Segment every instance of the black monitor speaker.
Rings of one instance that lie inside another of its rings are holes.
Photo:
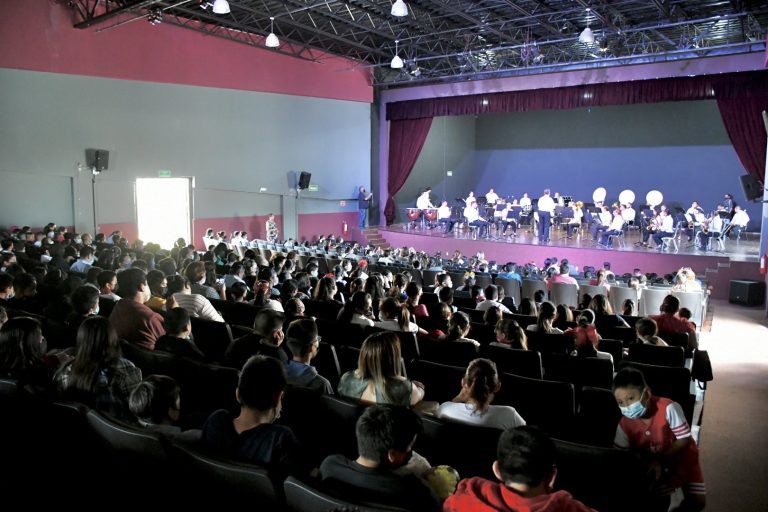
[[[88,166],[97,172],[101,172],[108,169],[109,159],[109,151],[97,149],[86,149],[86,161]]]
[[[308,188],[310,184],[311,174],[312,173],[305,172],[301,172],[299,180],[298,188],[303,190]]]
[[[762,199],[763,195],[762,187],[757,179],[754,175],[748,174],[740,177],[742,188],[747,201],[753,201]]]

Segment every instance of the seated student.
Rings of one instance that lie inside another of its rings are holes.
[[[516,320],[507,318],[503,318],[496,324],[495,329],[496,341],[490,345],[502,345],[513,349],[528,350],[527,339],[525,332],[520,326]]]
[[[157,312],[161,312],[166,310],[167,307],[168,281],[165,274],[160,270],[152,270],[147,273],[147,280],[151,295],[150,299],[144,305]]]
[[[161,375],[150,375],[137,385],[131,393],[128,400],[129,411],[134,415],[141,426],[164,435],[170,439],[193,442],[199,440],[201,436],[201,430],[195,429],[184,432],[176,424],[179,420],[181,408],[180,387],[177,381],[169,376]]]
[[[446,500],[443,507],[444,512],[487,511],[511,512],[515,511],[558,512],[589,512],[593,510],[575,499],[566,491],[552,491],[557,474],[554,444],[545,433],[535,427],[522,426],[509,429],[502,433],[498,443],[497,459],[493,464],[493,471],[500,482],[493,482],[479,477],[475,477],[461,480],[455,493]]]
[[[320,339],[315,321],[311,318],[293,320],[289,325],[286,334],[286,341],[292,354],[292,359],[284,363],[288,385],[312,389],[321,393],[332,395],[333,389],[329,381],[318,373],[314,367],[310,365],[311,360],[318,354],[320,347]]]
[[[380,405],[374,405],[367,408],[356,422],[356,433],[359,457],[353,461],[341,455],[330,455],[321,463],[320,472],[323,483],[333,492],[352,502],[372,503],[428,512],[440,510],[440,503],[427,485],[415,473],[423,473],[429,464],[411,450],[422,427],[421,420],[414,412],[406,408]],[[420,469],[403,474],[402,468],[412,464],[415,457],[423,461]]]
[[[547,301],[542,303],[538,315],[536,324],[531,324],[526,327],[527,331],[544,333],[549,334],[563,334],[562,330],[552,325],[557,318],[556,307],[550,302]]]
[[[695,511],[702,510],[706,503],[706,489],[699,461],[699,452],[680,404],[666,398],[653,396],[641,372],[633,368],[624,368],[616,374],[613,384],[613,392],[622,414],[616,433],[614,444],[617,448],[634,450],[646,457],[649,464],[650,473],[655,479],[655,490],[659,499],[658,510],[666,511],[669,507],[671,493],[682,486],[684,500],[676,510]]]
[[[225,357],[231,367],[240,368],[253,355],[260,354],[276,358],[283,362],[287,361],[287,356],[280,346],[284,339],[284,333],[282,329],[284,322],[284,313],[269,309],[261,309],[255,316],[253,329],[254,333],[245,335],[234,340],[226,350]]]
[[[248,284],[241,282],[237,282],[227,289],[227,298],[230,302],[241,303],[246,302],[248,291]]]
[[[513,407],[505,405],[490,405],[494,397],[501,387],[501,385],[495,363],[488,359],[478,358],[469,363],[465,376],[461,380],[461,391],[452,401],[441,404],[437,412],[437,417],[465,424],[504,429],[525,425],[526,423]]]
[[[476,305],[476,310],[485,311],[492,307],[497,307],[502,313],[509,314],[513,312],[499,301],[498,302],[499,295],[497,286],[491,284],[486,287],[484,291],[484,300]]]
[[[597,348],[601,338],[594,325],[595,315],[593,311],[589,309],[582,310],[577,320],[577,327],[566,330],[564,334],[573,336],[577,352],[577,356],[586,357],[596,357],[602,359],[607,359],[613,362],[613,358],[611,354],[606,352],[598,351]]]
[[[258,355],[249,359],[241,370],[236,395],[240,408],[240,415],[234,416],[229,410],[221,409],[213,412],[204,424],[202,435],[202,443],[212,454],[229,459],[242,461],[266,467],[278,478],[301,472],[300,451],[299,442],[290,428],[273,423],[280,415],[284,391],[287,384],[283,365],[274,358]]]
[[[360,325],[366,327],[371,327],[375,324],[372,318],[372,300],[370,294],[360,291],[354,293],[351,298],[338,313],[336,320],[337,324],[351,324]]]
[[[117,275],[113,270],[103,270],[97,277],[97,283],[100,293],[100,298],[103,298],[118,301],[121,297],[115,293],[118,284]]]
[[[391,331],[403,331],[417,333],[421,331],[416,322],[411,320],[411,314],[406,305],[401,305],[394,298],[390,297],[381,301],[379,309],[379,314],[381,321],[374,323],[374,326],[380,329]]]
[[[155,346],[155,350],[171,353],[179,356],[186,357],[201,361],[205,360],[205,355],[195,344],[191,337],[192,335],[192,330],[189,313],[183,308],[177,307],[168,311],[165,316],[165,324],[166,334],[157,339]]]
[[[174,300],[177,305],[187,310],[190,316],[204,320],[219,322],[224,322],[223,318],[207,298],[202,295],[193,293],[189,280],[183,276],[172,276],[168,281],[168,293]]]
[[[669,346],[661,337],[657,336],[657,324],[652,318],[639,318],[635,325],[635,329],[637,337],[637,341],[641,343],[662,346]]]
[[[109,319],[117,334],[118,339],[124,339],[129,342],[137,344],[153,351],[156,340],[165,333],[163,323],[163,317],[144,305],[150,298],[150,292],[145,273],[140,269],[127,268],[118,274],[118,285],[123,298],[115,304]]]

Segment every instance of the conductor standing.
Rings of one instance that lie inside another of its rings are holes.
[[[366,226],[366,224],[368,209],[370,205],[370,201],[372,197],[372,192],[367,194],[365,187],[361,186],[359,189],[358,199],[359,219],[359,228],[363,230]]]

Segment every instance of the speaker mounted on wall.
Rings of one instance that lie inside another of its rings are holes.
[[[109,151],[101,149],[86,149],[86,164],[93,172],[97,174],[108,169],[109,157]]]
[[[762,187],[758,180],[754,175],[749,174],[740,176],[740,180],[744,195],[747,201],[756,201],[763,198],[763,192]]]
[[[311,177],[311,173],[310,173],[303,171],[300,174],[299,180],[298,187],[300,190],[304,190],[308,188],[310,184]]]

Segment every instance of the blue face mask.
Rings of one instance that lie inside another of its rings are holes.
[[[99,314],[100,310],[100,308],[98,304],[93,312],[93,314],[94,316]]]
[[[642,402],[642,396],[641,399],[625,407],[620,406],[621,414],[630,419],[636,419],[641,417],[645,415],[646,411],[646,406]]]

